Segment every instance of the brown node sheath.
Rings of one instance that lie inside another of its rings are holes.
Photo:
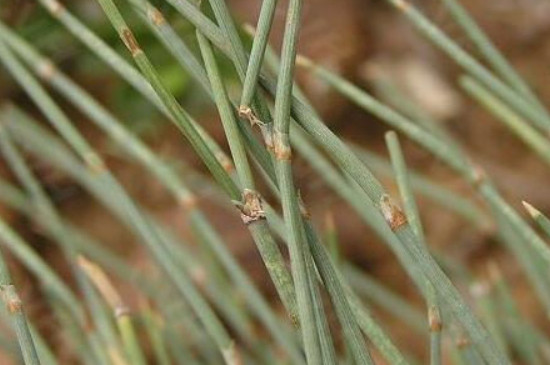
[[[149,17],[156,26],[160,26],[164,24],[166,22],[165,19],[163,15],[157,8],[151,7],[148,11],[148,15]]]
[[[239,108],[238,112],[241,117],[248,120],[252,127],[256,125],[261,126],[265,125],[265,123],[263,122],[255,115],[250,107],[245,105],[241,105]]]
[[[384,218],[390,227],[394,232],[399,228],[407,224],[407,220],[406,216],[397,204],[393,202],[390,196],[384,193],[380,200],[380,206],[382,214]]]
[[[20,313],[22,310],[23,305],[21,300],[18,298],[11,298],[13,299],[10,299],[6,302],[6,306],[9,313],[12,314]]]
[[[121,33],[121,38],[133,57],[142,52],[140,47],[132,32],[128,28],[124,28]]]
[[[292,153],[288,142],[288,135],[275,130],[274,135],[273,141],[274,151],[275,158],[280,161],[290,161],[292,157]]]
[[[262,206],[261,198],[258,192],[248,189],[244,189],[243,194],[243,203],[237,206],[241,213],[241,218],[246,226],[252,223],[266,218],[265,213]]]
[[[428,310],[428,317],[429,327],[431,332],[440,332],[442,328],[442,323],[439,311],[436,307],[431,306]]]

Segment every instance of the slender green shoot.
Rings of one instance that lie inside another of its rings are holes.
[[[40,361],[37,350],[28,325],[26,317],[23,310],[23,305],[19,296],[13,283],[5,261],[2,255],[0,253],[0,292],[8,314],[11,319],[13,327],[15,330],[25,365],[40,365]],[[0,221],[0,229],[4,230],[4,222]]]

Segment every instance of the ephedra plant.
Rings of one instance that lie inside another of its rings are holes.
[[[132,96],[149,104],[181,132],[181,143],[189,145],[205,167],[208,177],[200,177],[201,189],[210,188],[219,204],[242,220],[279,297],[268,300],[228,247],[228,240],[213,226],[197,192],[197,173],[187,166],[183,172],[154,152],[129,126],[53,63],[37,46],[14,28],[0,22],[0,65],[33,103],[32,113],[14,101],[4,100],[0,106],[0,150],[17,183],[0,180],[1,203],[34,222],[51,241],[57,244],[71,275],[65,278],[4,220],[0,220],[1,251],[7,253],[0,258],[0,287],[6,307],[1,318],[14,328],[19,347],[12,347],[12,336],[3,333],[0,343],[13,358],[26,364],[61,364],[69,360],[85,364],[273,364],[425,364],[540,364],[549,362],[550,341],[544,330],[523,317],[498,265],[490,263],[490,281],[480,279],[464,264],[432,248],[426,237],[415,193],[423,195],[482,231],[490,228],[523,271],[543,310],[550,314],[550,251],[547,244],[550,222],[536,207],[524,203],[535,224],[514,209],[491,179],[451,134],[420,112],[386,103],[348,80],[297,54],[304,1],[289,0],[280,56],[268,45],[277,0],[263,0],[255,29],[235,21],[225,0],[202,1],[169,0],[159,8],[147,0],[96,0],[112,28],[96,33],[57,0],[36,0],[56,23],[59,31],[81,42],[99,63],[133,88]],[[415,28],[463,70],[458,85],[546,162],[550,161],[550,115],[542,103],[457,0],[440,1],[476,49],[469,54],[419,10],[406,0],[388,0]],[[388,289],[384,282],[369,276],[339,253],[338,227],[331,223],[323,233],[314,226],[292,161],[300,155],[347,206],[388,246],[426,304],[420,307]],[[31,166],[31,158],[40,160],[73,180],[137,238],[159,275],[150,275],[133,267],[130,261],[75,225],[59,211]],[[185,214],[195,244],[185,241],[132,197],[115,176],[105,159],[72,120],[76,110],[103,132],[121,152],[157,180]],[[389,161],[339,137],[324,122],[294,81],[297,67],[312,74],[393,130],[386,135]],[[162,46],[215,104],[228,149],[221,147],[175,97],[148,48]],[[16,260],[36,278],[59,332],[65,334],[68,352],[62,357],[32,317],[25,317],[25,307],[5,260]],[[411,139],[475,189],[478,200],[462,196],[409,169],[399,139]],[[383,321],[371,313],[371,306],[383,309],[426,343],[425,359],[419,360],[395,343]],[[394,175],[400,196],[392,196],[378,178]],[[141,298],[136,305],[115,285],[120,282]],[[175,26],[185,18],[193,34],[183,37]],[[235,70],[237,81],[226,78],[226,67]],[[475,296],[460,289],[476,284]],[[50,128],[37,121],[37,111]]]

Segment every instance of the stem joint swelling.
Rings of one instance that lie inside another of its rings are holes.
[[[134,58],[138,55],[143,52],[140,47],[138,43],[130,29],[129,29],[125,27],[121,30],[121,37],[125,45],[130,52],[132,56]]]
[[[380,208],[383,216],[387,223],[390,227],[393,232],[400,228],[408,223],[406,216],[401,209],[391,198],[388,194],[383,194],[380,200]]]
[[[162,13],[156,8],[152,6],[148,6],[147,11],[147,15],[155,25],[160,27],[166,23],[166,21]]]
[[[439,309],[435,306],[430,306],[428,310],[428,320],[429,328],[431,332],[441,332],[443,326]]]
[[[239,108],[239,116],[240,116],[244,119],[248,120],[252,127],[256,125],[260,126],[261,127],[265,126],[266,124],[257,117],[249,106],[243,105],[242,104]]]
[[[279,161],[290,161],[292,158],[292,151],[291,153],[289,134],[282,132],[278,130],[273,130],[273,142],[274,152],[275,158]]]
[[[245,105],[240,105],[238,112],[240,117],[248,121],[252,127],[257,125],[260,129],[264,142],[268,151],[273,151],[273,136],[272,127],[271,123],[267,123],[259,119],[249,106]]]
[[[243,199],[242,202],[234,202],[235,206],[238,208],[241,213],[241,218],[246,226],[254,222],[267,219],[263,208],[260,194],[254,190],[244,189],[242,195]]]
[[[10,315],[14,315],[22,312],[23,305],[21,300],[18,295],[14,294],[15,292],[14,287],[11,283],[7,285],[0,285],[0,291],[2,294],[2,298],[5,304],[7,310]]]

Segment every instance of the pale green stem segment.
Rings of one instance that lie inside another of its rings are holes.
[[[550,237],[550,219],[530,204],[524,201],[523,203],[524,207],[532,218],[548,237]]]
[[[509,129],[541,158],[546,164],[550,165],[550,144],[547,136],[543,135],[536,129],[527,123],[525,119],[502,101],[484,86],[471,77],[465,76],[460,78],[460,84],[465,91],[481,105],[497,118],[495,119],[502,123]]]
[[[243,84],[243,89],[239,109],[242,111],[250,108],[250,104],[256,91],[258,80],[267,46],[275,12],[276,7],[278,0],[263,0],[261,9],[255,34],[245,78]]]
[[[196,198],[175,173],[165,162],[161,160],[140,140],[125,128],[122,123],[113,116],[87,93],[56,68],[51,61],[41,56],[25,42],[6,27],[0,25],[3,35],[10,44],[32,67],[44,80],[49,83],[70,100],[104,130],[157,177],[173,194],[176,199],[183,204],[185,208],[192,210],[191,214],[197,211]],[[260,316],[281,344],[291,352],[294,362],[298,363],[301,357],[289,340],[277,327],[276,321],[268,317],[273,317],[271,311],[267,309],[266,305],[261,305]],[[260,301],[264,301],[259,292],[255,291],[255,297]],[[106,256],[102,253],[94,255],[94,260]],[[122,267],[119,263],[108,266],[117,269]],[[292,291],[288,294],[281,295],[282,299],[291,295]],[[219,252],[219,247],[226,248],[222,243],[215,252]],[[278,254],[279,260],[283,262],[282,256]],[[233,264],[233,269],[239,266]],[[247,285],[253,285],[249,280]],[[90,252],[87,247],[86,252]],[[226,254],[230,254],[226,249]],[[289,304],[289,309],[293,306]],[[203,216],[202,220],[206,222]]]
[[[545,108],[529,86],[495,46],[491,40],[487,36],[461,4],[458,0],[441,0],[445,5],[455,20],[463,29],[472,42],[473,42],[487,62],[492,66],[499,75],[505,81],[524,97],[533,103],[533,105],[541,111],[541,113],[546,113]]]
[[[200,156],[214,177],[223,188],[233,199],[240,200],[240,193],[238,188],[228,176],[226,172],[195,128],[180,105],[174,97],[166,88],[161,81],[157,72],[139,45],[136,39],[117,8],[111,0],[98,0],[108,18],[131,54],[136,63],[143,75],[151,85],[172,117],[174,122],[186,137],[191,145]]]
[[[152,230],[150,225],[131,199],[108,171],[99,156],[84,142],[81,150],[77,150],[83,159],[94,172],[101,183],[111,187],[111,196],[119,203],[121,208],[125,211],[124,215],[132,222],[132,226],[137,232],[160,263],[165,271],[179,288],[184,296],[191,302],[194,309],[201,318],[227,359],[233,357],[236,352],[231,338],[221,322],[202,297],[189,281],[184,280],[180,269],[176,267],[173,258],[169,257],[162,245],[157,234]],[[72,126],[66,117],[46,94],[35,95],[29,92],[50,120],[58,118],[57,124],[52,121],[53,125],[59,126],[60,132],[67,136],[78,135],[78,131]],[[32,77],[22,69],[16,69],[16,75],[21,83],[31,84]],[[219,176],[226,177],[226,173],[216,160],[216,163],[222,172]],[[231,180],[223,180],[228,182],[226,186],[233,187]],[[41,89],[39,84],[35,84],[36,89]],[[7,49],[3,46],[2,50],[6,53]],[[62,133],[69,129],[71,133]],[[80,135],[79,140],[84,141]],[[213,160],[216,159],[210,154]]]
[[[500,80],[450,38],[439,28],[428,19],[413,5],[407,0],[387,0],[405,15],[419,31],[444,52],[465,70],[481,82],[500,98],[539,127],[546,130],[550,130],[550,118],[547,112],[536,107],[534,107],[532,102]]]
[[[275,100],[273,145],[282,203],[283,214],[288,235],[289,249],[292,274],[294,281],[303,340],[308,363],[315,364],[323,364],[321,346],[325,340],[319,338],[319,323],[315,317],[313,293],[310,287],[312,273],[308,268],[309,252],[303,223],[297,198],[297,192],[293,182],[291,160],[291,151],[289,134],[290,118],[290,111],[296,50],[302,4],[302,0],[290,0],[288,7],[287,18],[282,50],[281,67],[278,80]]]
[[[426,243],[419,212],[412,191],[407,170],[405,159],[396,133],[392,131],[386,134],[386,141],[395,172],[397,182],[403,202],[406,216],[409,222],[418,238],[423,250],[429,253],[428,247]],[[426,281],[424,294],[427,302],[428,310],[428,321],[430,336],[430,365],[441,365],[441,347],[442,325],[442,315],[435,289],[427,279]]]
[[[429,254],[418,245],[418,239],[407,223],[400,223],[403,213],[387,198],[380,184],[349,149],[327,128],[299,101],[294,98],[293,111],[301,125],[305,129],[329,150],[341,165],[369,196],[372,201],[378,203],[388,222],[404,246],[409,248],[411,257],[437,290],[439,297],[443,299],[457,320],[461,321],[473,343],[479,348],[486,360],[492,364],[509,364],[508,360],[496,346],[486,330],[467,305],[449,279]],[[313,70],[331,85],[366,109],[375,111],[382,119],[388,121],[412,138],[428,148],[437,156],[462,173],[468,172],[468,181],[476,180],[474,171],[465,169],[470,166],[465,158],[453,149],[426,133],[419,127],[410,122],[405,118],[372,98],[354,86],[335,75],[314,65],[309,60],[302,60],[302,65]],[[265,86],[271,89],[271,84],[265,81]]]
[[[40,361],[36,347],[30,331],[26,317],[23,311],[23,305],[12,281],[9,271],[3,256],[0,253],[0,293],[13,326],[15,330],[25,365],[40,365]],[[0,230],[4,231],[8,229],[4,222],[0,220]]]

